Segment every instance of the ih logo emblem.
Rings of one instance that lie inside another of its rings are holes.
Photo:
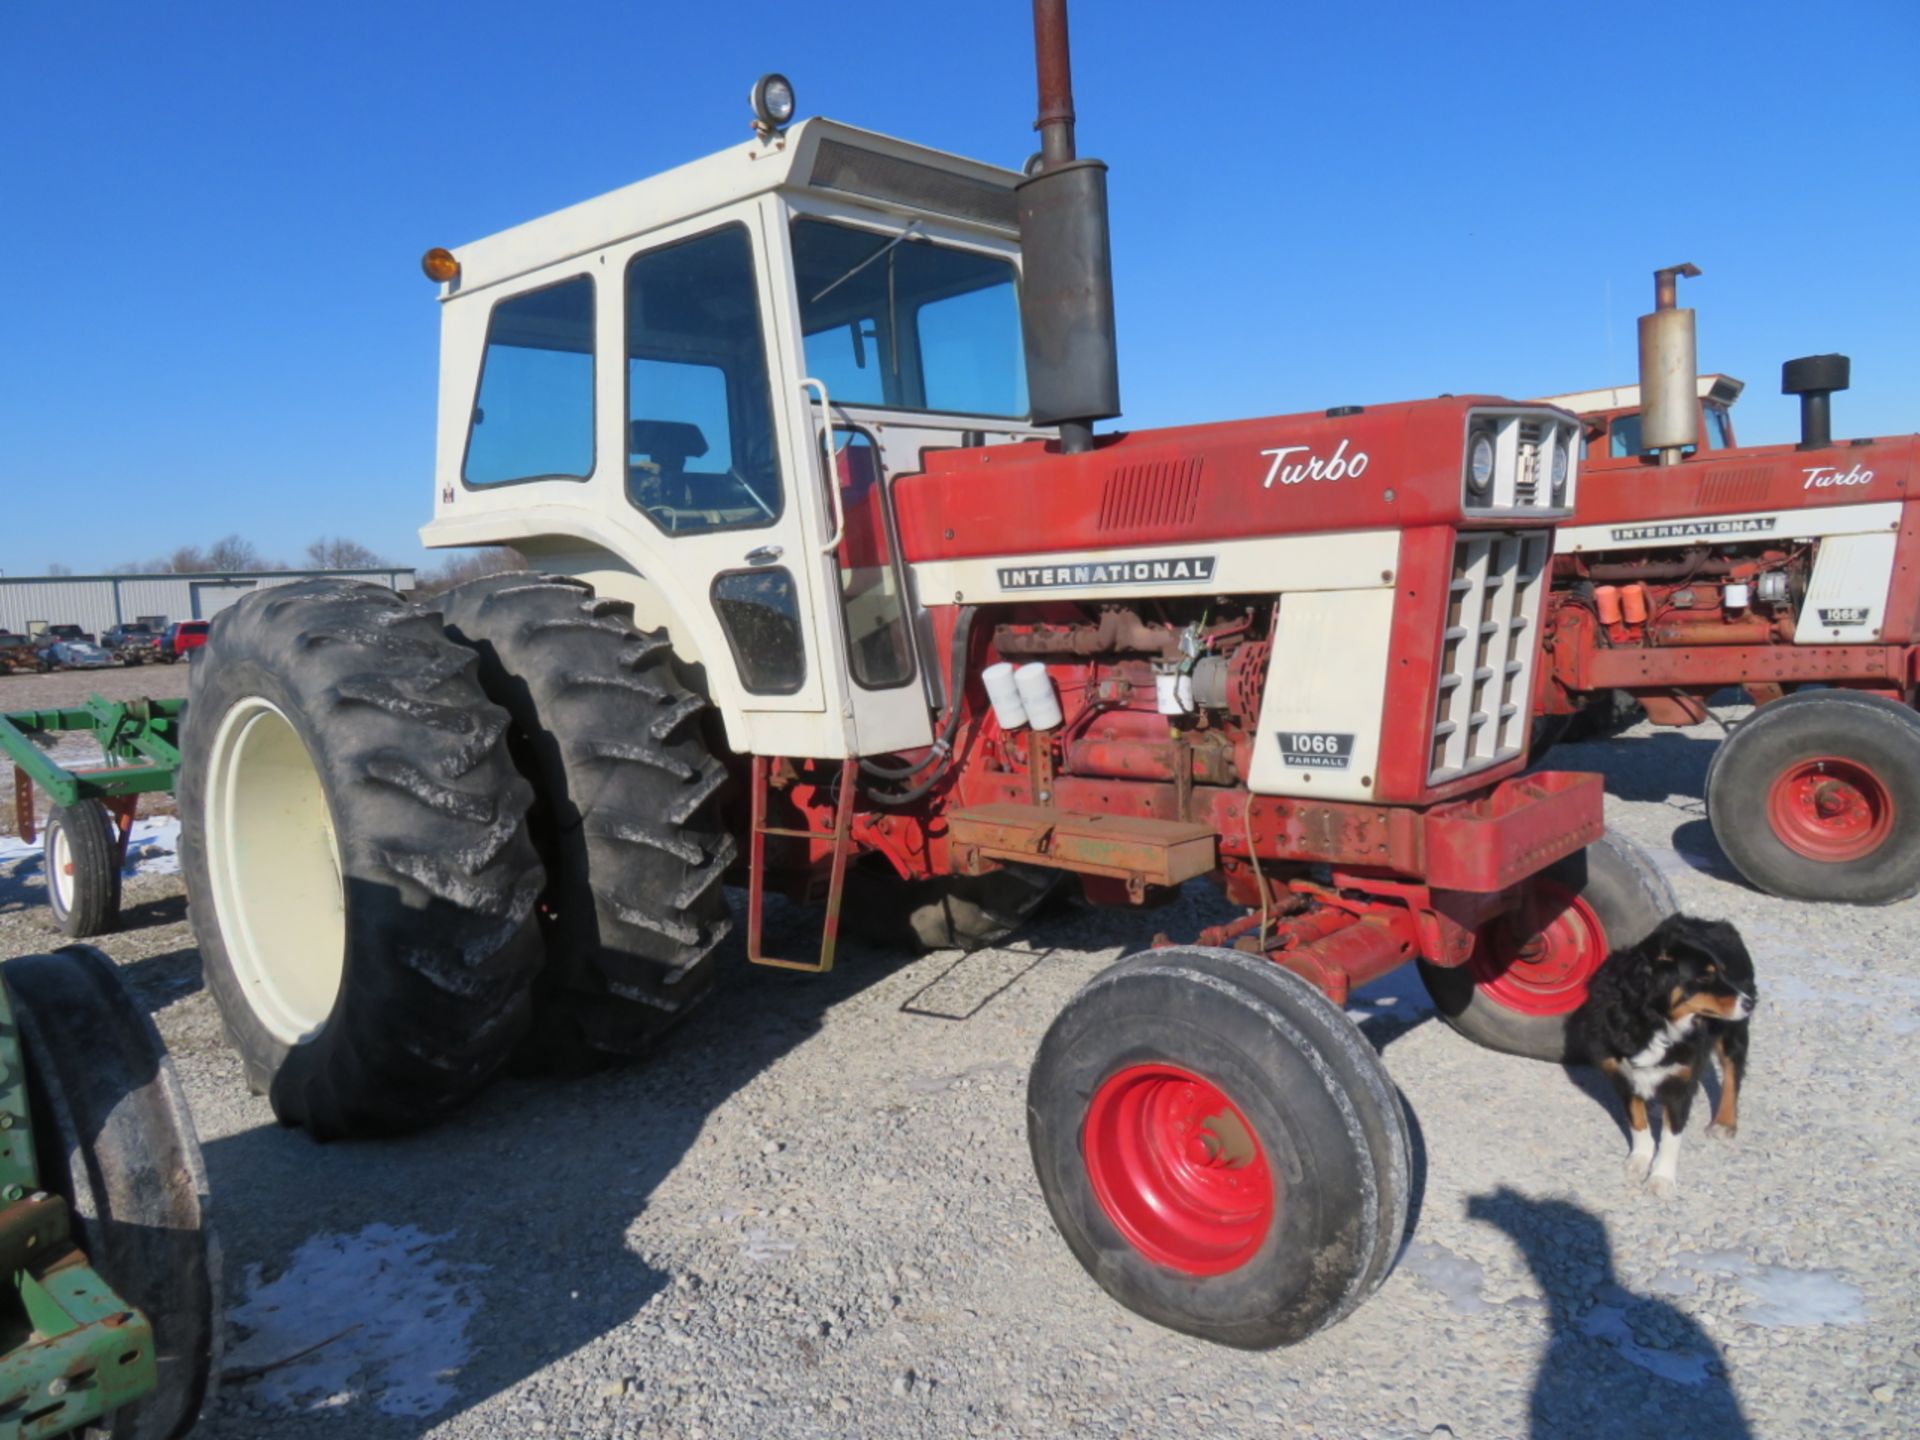
[[[1353,733],[1327,732],[1277,732],[1284,762],[1290,768],[1347,769],[1350,764],[1355,738]]]

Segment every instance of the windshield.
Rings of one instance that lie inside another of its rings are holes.
[[[826,384],[834,402],[904,410],[1021,419],[1029,412],[1014,267],[1007,259],[935,243],[914,229],[887,234],[810,218],[798,218],[791,231],[808,373]]]

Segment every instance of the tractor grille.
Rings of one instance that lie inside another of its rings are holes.
[[[1528,737],[1544,573],[1551,553],[1546,531],[1461,535],[1456,540],[1442,648],[1428,783],[1441,784],[1524,754]]]
[[[1512,516],[1515,512],[1572,511],[1580,441],[1578,424],[1570,418],[1537,408],[1523,409],[1476,408],[1469,416],[1467,440],[1468,473],[1463,475],[1462,502],[1468,516]],[[1477,490],[1471,482],[1471,458],[1475,443],[1482,436],[1492,443],[1495,462],[1489,485]],[[1556,449],[1564,455],[1564,480],[1556,494],[1553,477]]]

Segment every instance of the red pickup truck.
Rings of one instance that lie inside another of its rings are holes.
[[[210,622],[202,620],[177,622],[169,625],[161,637],[158,656],[162,662],[171,664],[185,657],[187,653],[205,645]]]

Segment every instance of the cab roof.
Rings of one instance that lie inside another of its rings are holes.
[[[753,139],[457,248],[460,276],[441,290],[441,299],[448,300],[744,199],[782,189],[823,192],[908,216],[934,214],[956,223],[1010,236],[1017,233],[1014,192],[1020,174],[823,118],[809,118],[778,134]]]
[[[1580,415],[1609,412],[1619,410],[1639,410],[1641,402],[1638,383],[1546,397],[1541,400]],[[1714,373],[1697,375],[1697,395],[1702,400],[1712,400],[1729,405],[1736,401],[1744,389],[1744,382],[1726,375]]]

